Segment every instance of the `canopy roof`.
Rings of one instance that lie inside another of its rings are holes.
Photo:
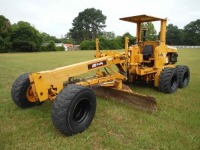
[[[146,15],[144,14],[145,15],[132,16],[130,17],[120,18],[120,20],[131,22],[136,23],[148,22],[155,21],[168,20],[166,18],[164,19],[165,18],[160,18]]]

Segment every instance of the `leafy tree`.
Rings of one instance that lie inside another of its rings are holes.
[[[73,40],[71,39],[63,38],[61,39],[62,43],[69,44],[73,44]]]
[[[2,38],[0,35],[0,53],[9,52],[11,52],[11,46],[10,37]]]
[[[110,40],[104,37],[100,37],[99,40],[100,44],[99,42],[99,48],[102,50],[106,50],[110,49],[110,43],[109,42]]]
[[[89,40],[85,40],[81,42],[80,46],[81,50],[95,50],[96,44],[95,46],[95,41],[94,40],[90,41]]]
[[[103,15],[101,10],[93,8],[89,8],[79,13],[79,14],[73,21],[72,26],[73,26],[70,30],[70,34],[73,39],[74,39],[75,43],[79,43],[84,40],[88,40],[95,39],[99,33],[103,30],[104,27],[106,27],[105,23],[106,19],[106,16]]]
[[[63,38],[61,38],[62,43],[69,44],[73,44],[74,43],[72,38],[71,37],[71,36],[69,32],[66,34],[65,35]]]
[[[9,20],[2,15],[0,15],[0,35],[3,39],[4,38],[8,36],[9,36],[9,35],[11,31],[11,25]]]
[[[146,39],[147,40],[151,41],[156,40],[157,34],[157,33],[154,26],[152,22],[147,22],[142,24],[142,28],[147,28]]]
[[[30,25],[30,23],[22,21],[17,22],[19,23],[13,25],[12,27],[12,31],[11,36],[12,47],[14,51],[23,51],[27,52],[38,51],[40,48],[42,41],[39,31],[37,31],[34,27]]]
[[[61,43],[62,41],[62,39],[59,39],[54,36],[50,36],[50,35],[44,32],[41,33],[42,43],[49,43],[50,41],[54,41],[56,43]]]
[[[54,36],[50,36],[50,40],[55,42],[56,43],[62,43],[62,40],[57,38]]]
[[[111,49],[109,50],[116,49],[121,49],[120,43],[119,43],[114,39],[110,39],[106,38],[103,36],[99,38],[100,44],[99,43],[99,48],[102,50],[106,50]],[[81,49],[84,50],[92,50],[96,49],[95,41],[93,40],[89,41],[91,40],[84,40],[80,45]]]
[[[121,49],[120,43],[119,43],[114,39],[112,39],[108,41],[108,49],[112,49],[110,50],[115,49]]]
[[[120,49],[124,48],[124,45],[125,37],[121,36],[118,36],[114,39],[116,43],[118,43]]]
[[[125,42],[125,37],[128,37],[129,39],[129,44],[131,45],[135,43],[135,37],[133,36],[128,32],[126,32],[122,37],[121,44],[122,48],[124,48]]]
[[[44,32],[42,32],[41,35],[42,43],[46,43],[50,41],[51,41],[50,35]]]
[[[116,37],[114,32],[102,32],[102,37],[104,37],[111,40],[112,39],[114,39]]]
[[[48,45],[47,46],[47,51],[56,51],[56,47],[54,41],[50,41]]]
[[[0,15],[0,52],[6,52],[10,51],[11,47],[10,39],[11,27],[12,27],[9,20],[2,15]]]
[[[100,44],[99,46],[101,50],[105,50],[112,49],[110,50],[115,49],[121,49],[120,43],[118,43],[115,39],[114,37],[114,39],[110,39],[106,38],[103,36],[99,38]]]
[[[180,45],[182,42],[182,37],[183,31],[176,26],[172,25],[174,24],[170,24],[167,26],[166,39],[166,43],[170,45]]]
[[[195,20],[197,21],[193,21],[188,24],[184,27],[184,43],[187,45],[200,45],[200,19]]]
[[[41,51],[63,51],[64,49],[64,47],[62,46],[58,46],[57,48],[54,41],[49,41],[48,43],[44,43],[41,47]]]

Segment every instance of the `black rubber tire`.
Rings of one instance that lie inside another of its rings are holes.
[[[94,93],[90,88],[78,85],[72,84],[70,84],[67,86],[57,95],[52,107],[51,116],[53,124],[60,132],[65,134],[68,135],[72,135],[77,134],[82,132],[89,127],[94,117],[96,110],[96,97]]]
[[[185,87],[189,84],[190,76],[190,71],[188,66],[182,66],[180,65],[175,68],[177,68],[179,81],[178,87],[180,88],[184,88]]]
[[[25,74],[20,75],[14,82],[11,89],[11,95],[12,99],[16,105],[22,108],[29,108],[34,106],[37,105],[42,104],[39,102],[32,102],[28,101],[27,96],[26,98],[26,93],[29,86],[30,86],[29,73],[25,73]]]
[[[164,68],[161,73],[159,78],[159,82],[158,86],[159,90],[160,90],[165,93],[172,93],[176,91],[178,87],[178,73],[176,68]]]

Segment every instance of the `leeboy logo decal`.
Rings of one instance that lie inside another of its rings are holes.
[[[106,65],[106,61],[101,61],[99,62],[93,63],[88,65],[88,69],[93,69],[98,67],[105,66]]]

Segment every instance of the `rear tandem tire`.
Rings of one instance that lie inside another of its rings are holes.
[[[189,67],[187,66],[183,66],[180,65],[176,66],[178,73],[179,83],[178,87],[181,88],[182,88],[186,87],[189,83],[190,78],[190,74]]]
[[[176,68],[164,68],[161,73],[159,78],[159,82],[158,86],[159,90],[160,90],[165,93],[172,93],[176,91],[178,87],[178,73]]]
[[[30,73],[26,73],[21,75],[14,81],[14,82],[12,86],[11,93],[12,100],[13,100],[16,105],[22,108],[28,108],[32,107],[36,105],[43,104],[39,102],[30,102],[27,98],[26,93],[30,85],[29,74]]]
[[[67,86],[57,95],[52,107],[51,115],[52,121],[54,125],[60,132],[65,134],[68,135],[72,135],[80,133],[87,129],[91,123],[94,117],[96,109],[96,97],[92,90],[90,88],[81,86],[79,85],[72,84]]]

